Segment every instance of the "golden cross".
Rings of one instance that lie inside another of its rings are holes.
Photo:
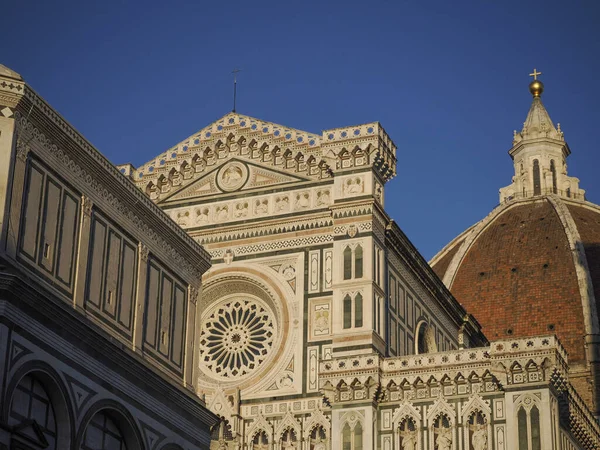
[[[535,67],[533,73],[529,74],[529,76],[533,76],[535,81],[536,79],[537,81],[537,76],[542,74],[541,72],[537,72],[537,68],[536,70]]]

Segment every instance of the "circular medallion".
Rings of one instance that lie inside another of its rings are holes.
[[[236,162],[232,162],[227,164],[220,169],[217,175],[217,182],[219,187],[223,190],[228,192],[237,190],[243,186],[246,182],[248,177],[248,170],[242,163]]]
[[[226,377],[241,377],[254,372],[269,355],[272,349],[276,334],[276,324],[272,312],[261,302],[248,298],[242,299],[238,298],[229,300],[215,307],[204,323],[199,339],[200,347],[201,368],[213,376]]]

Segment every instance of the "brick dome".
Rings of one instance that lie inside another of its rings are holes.
[[[554,195],[542,195],[518,200],[513,199],[497,207],[484,219],[461,234],[432,259],[431,266],[462,305],[476,317],[488,339],[500,339],[509,336],[526,336],[546,334],[556,334],[567,350],[574,383],[592,406],[591,375],[587,362],[590,358],[586,353],[586,337],[597,335],[599,326],[597,313],[600,301],[600,207],[585,201],[574,200]]]

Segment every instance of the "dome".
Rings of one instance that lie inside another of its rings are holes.
[[[517,200],[498,206],[484,219],[457,237],[430,261],[432,268],[466,309],[476,317],[489,340],[501,339],[511,335],[518,336],[557,334],[568,352],[570,365],[585,362],[586,315],[600,307],[596,299],[600,299],[600,207],[584,201],[570,201],[551,194],[539,197]]]
[[[540,98],[541,91],[536,92],[522,131],[514,133],[513,146],[509,152],[514,164],[515,174],[510,185],[500,189],[500,204],[485,218],[455,238],[430,261],[432,268],[457,299],[479,322],[486,337],[491,340],[538,335],[556,334],[567,350],[570,368],[569,375],[571,382],[595,414],[600,417],[600,329],[597,312],[600,307],[600,207],[585,200],[585,191],[579,188],[579,179],[567,175],[566,159],[571,152],[559,127],[555,128]]]

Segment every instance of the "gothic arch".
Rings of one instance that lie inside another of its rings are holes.
[[[301,436],[300,429],[300,425],[292,413],[289,410],[284,416],[281,422],[275,431],[275,435],[279,441],[283,438],[283,434],[288,430],[291,429],[293,430],[299,442]]]
[[[330,438],[331,426],[329,418],[325,416],[322,410],[319,408],[312,412],[309,420],[305,426],[304,431],[304,437],[305,441],[308,441],[313,430],[317,427],[323,427],[324,430],[328,439]]]
[[[84,439],[86,431],[91,421],[97,413],[105,413],[118,427],[123,436],[128,450],[142,450],[144,447],[142,437],[136,422],[131,413],[123,405],[113,400],[105,399],[97,402],[90,407],[80,422],[74,448],[80,449]]]
[[[439,426],[439,422],[443,421],[444,416],[448,422],[452,450],[457,450],[458,446],[457,447],[456,419],[455,415],[456,413],[454,407],[448,403],[444,397],[440,395],[429,410],[427,416],[427,421],[429,437],[429,442],[436,442],[438,438],[435,437],[437,428],[436,423],[437,421]]]
[[[37,360],[24,362],[13,374],[7,386],[5,393],[5,401],[0,412],[1,416],[2,422],[7,423],[9,418],[10,410],[14,393],[21,380],[27,375],[31,375],[41,383],[46,391],[54,410],[56,422],[57,432],[56,449],[69,448],[75,437],[75,421],[73,409],[67,389],[61,377],[57,371],[45,362]]]
[[[398,408],[394,410],[394,413],[392,417],[392,423],[394,434],[395,448],[401,449],[401,439],[405,437],[401,434],[407,430],[401,430],[401,426],[409,421],[414,423],[416,434],[416,444],[418,449],[422,448],[422,419],[419,410],[414,407],[411,402],[405,401],[400,404]]]
[[[475,433],[481,432],[485,433],[488,449],[491,445],[493,434],[492,435],[491,416],[491,409],[489,405],[489,401],[484,400],[478,393],[472,395],[462,408],[463,436],[466,448],[471,448],[472,440]],[[476,417],[480,413],[483,420],[483,424],[478,424],[476,420],[473,420],[473,424],[470,423],[474,415]]]

